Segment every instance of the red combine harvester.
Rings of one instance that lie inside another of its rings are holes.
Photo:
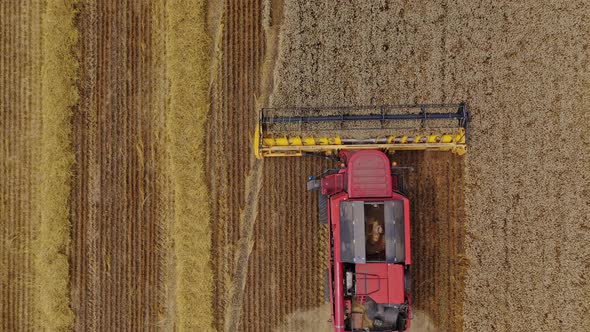
[[[389,158],[379,150],[340,151],[341,169],[330,171],[319,179],[311,178],[308,182],[308,190],[318,190],[320,197],[320,221],[330,225],[331,258],[328,273],[328,293],[332,308],[332,321],[336,331],[405,331],[409,327],[411,314],[410,277],[411,252],[410,247],[410,222],[409,199],[402,194],[397,175],[392,175]]]
[[[361,331],[407,331],[412,317],[410,280],[411,251],[410,240],[410,202],[403,192],[403,178],[393,172],[396,168],[386,154],[401,150],[426,150],[449,151],[460,155],[465,153],[468,116],[466,104],[431,104],[346,107],[262,109],[254,140],[254,150],[257,158],[284,156],[319,156],[337,161],[338,168],[325,171],[319,178],[309,177],[306,189],[319,192],[319,222],[329,226],[330,242],[330,258],[327,265],[325,295],[331,306],[331,321],[336,332]]]

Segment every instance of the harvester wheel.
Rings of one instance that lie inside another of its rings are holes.
[[[328,215],[327,211],[328,207],[328,196],[323,194],[319,194],[318,197],[319,218],[319,223],[324,225],[328,224]]]
[[[406,293],[411,293],[411,280],[410,267],[408,266],[406,266],[404,276],[404,285]]]
[[[396,324],[396,329],[399,331],[406,331],[407,325],[407,318],[403,317],[399,317]]]
[[[324,272],[324,301],[325,303],[329,303],[330,302],[329,295],[330,294],[329,289],[330,285],[329,278],[329,272],[327,268],[326,268]]]

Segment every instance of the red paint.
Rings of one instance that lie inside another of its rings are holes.
[[[371,297],[377,303],[386,304],[390,303],[395,304],[404,302],[404,266],[400,264],[374,263],[369,263],[365,264],[356,264],[357,280],[356,284],[357,290],[357,294],[365,294]]]
[[[400,264],[387,264],[387,268],[388,272],[387,274],[388,280],[388,303],[404,303],[404,266]]]
[[[330,285],[332,286],[330,290],[331,296],[330,296],[332,307],[332,320],[335,331],[340,332],[344,331],[344,312],[343,283],[340,241],[340,219],[339,206],[340,202],[348,199],[348,198],[345,192],[341,192],[331,197],[331,203],[329,207],[330,220],[331,228],[332,228],[331,237],[334,241],[333,256],[333,260],[331,264],[330,279]],[[333,282],[333,280],[338,280],[341,282]]]
[[[334,308],[340,308],[340,310],[335,310],[333,322],[334,326],[336,332],[344,332],[344,311],[343,282],[338,282],[334,284]],[[334,263],[334,280],[343,280],[342,267],[342,263]]]
[[[369,198],[386,197],[391,196],[392,190],[392,184],[390,164],[388,157],[380,151],[376,150],[366,150],[346,154],[348,167],[347,174],[348,185],[347,190],[350,198]]]
[[[340,173],[338,174],[334,174],[326,176],[327,177],[322,178],[322,194],[329,195],[339,192],[345,189],[344,185],[345,185],[344,173]]]

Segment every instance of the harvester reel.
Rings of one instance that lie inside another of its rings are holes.
[[[330,303],[330,297],[329,299],[330,291],[329,286],[330,288],[329,271],[327,267],[324,272],[324,299],[325,303]]]
[[[421,105],[396,105],[307,108],[303,107],[287,108],[264,108],[260,112],[254,139],[254,149],[257,158],[284,156],[298,156],[311,155],[331,159],[343,150],[355,150],[378,149],[391,152],[403,150],[424,150],[447,151],[461,155],[466,152],[467,133],[469,117],[466,104],[423,104]]]

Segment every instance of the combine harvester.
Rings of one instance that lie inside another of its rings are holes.
[[[403,180],[396,170],[400,168],[387,155],[399,150],[427,150],[448,151],[461,155],[466,152],[468,113],[466,104],[414,105],[320,108],[266,109],[261,110],[254,141],[257,158],[292,156],[318,156],[335,160],[339,168],[327,170],[319,177],[308,177],[307,190],[319,192],[319,218],[321,223],[330,225],[330,257],[326,277],[326,298],[331,304],[331,321],[336,332],[355,331],[407,331],[412,316],[411,309],[410,267],[411,263],[410,228],[410,203],[403,191]]]

